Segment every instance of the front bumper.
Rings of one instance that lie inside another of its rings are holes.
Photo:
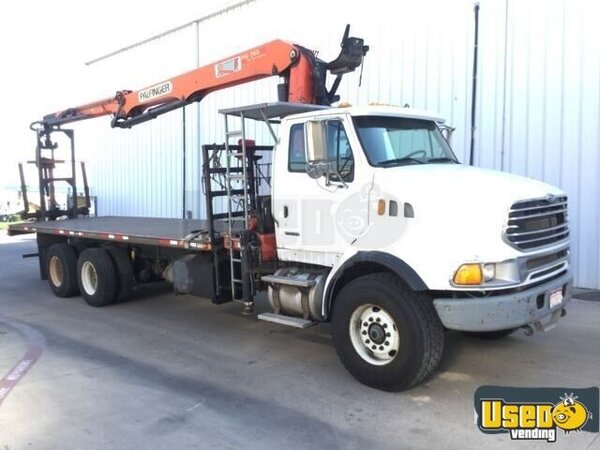
[[[530,289],[511,294],[478,298],[440,298],[434,299],[434,304],[441,321],[446,328],[454,330],[479,332],[480,331],[493,331],[520,327],[526,325],[533,325],[536,329],[546,331],[555,326],[560,317],[564,315],[563,310],[572,297],[572,274],[568,273],[558,278]],[[563,287],[563,301],[551,309],[549,305],[549,293]]]

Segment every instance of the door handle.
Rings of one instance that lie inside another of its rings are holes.
[[[284,218],[288,218],[289,212],[288,207],[286,204],[283,208],[283,214]]]

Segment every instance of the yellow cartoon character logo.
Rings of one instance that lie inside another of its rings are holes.
[[[577,400],[579,396],[574,396],[572,392],[570,395],[565,393],[564,397],[560,397],[561,401],[555,405],[552,410],[552,417],[557,427],[561,428],[567,433],[574,431],[580,431],[587,421],[592,418],[591,413],[587,410],[586,406]]]

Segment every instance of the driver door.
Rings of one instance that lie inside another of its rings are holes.
[[[310,178],[306,172],[306,145],[304,121],[291,124],[288,135],[276,159],[277,178],[274,187],[274,215],[278,223],[276,230],[279,259],[332,266],[344,252],[368,226],[368,196],[370,185],[370,178],[363,173],[364,166],[359,155],[359,143],[353,131],[351,120],[345,116],[327,117],[327,153],[330,167],[329,176],[316,179]]]

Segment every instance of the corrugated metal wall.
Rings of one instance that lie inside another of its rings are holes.
[[[482,1],[481,6],[481,20],[478,111],[478,127],[476,137],[476,164],[538,179],[562,187],[569,195],[569,217],[572,234],[572,260],[574,264],[577,286],[600,289],[600,160],[598,154],[600,150],[600,29],[597,22],[600,15],[600,7],[597,2],[581,0],[569,1],[541,1]]]
[[[86,160],[93,195],[98,196],[98,213],[102,215],[121,215],[167,217],[182,217],[182,195],[183,111],[179,110],[130,129],[111,129],[108,117],[77,124],[77,135],[78,157]],[[197,59],[195,53],[196,25],[190,26],[92,65],[89,72],[90,99],[107,97],[118,90],[137,89],[196,67]],[[190,155],[197,155],[197,106],[186,107],[187,128],[186,139]]]
[[[598,233],[600,207],[598,199],[600,106],[600,30],[593,22],[599,10],[594,1],[545,1],[481,0],[476,145],[476,164],[529,176],[561,186],[570,194],[574,260],[579,286],[600,288],[600,243]],[[372,48],[366,59],[360,89],[358,73],[347,75],[340,89],[342,99],[358,105],[378,101],[394,104],[405,104],[442,113],[457,130],[453,140],[456,153],[464,161],[468,160],[473,46],[473,4],[470,0],[410,2],[394,1],[354,2],[305,0],[300,7],[276,0],[255,0],[91,65],[90,78],[100,97],[122,88],[138,88],[278,37],[320,50],[319,58],[332,60],[339,52],[339,42],[346,22],[352,24],[352,34],[363,36]],[[130,130],[110,130],[106,119],[77,125],[80,149],[85,147],[94,194],[98,195],[100,214],[182,217],[183,145],[187,151],[186,209],[194,217],[203,217],[205,213],[201,191],[200,144],[223,141],[223,120],[216,112],[222,108],[275,100],[277,79],[273,78],[211,94],[200,104],[186,107],[186,132],[183,136],[183,111],[176,111]],[[259,125],[247,131],[261,143],[271,143],[265,128]]]

